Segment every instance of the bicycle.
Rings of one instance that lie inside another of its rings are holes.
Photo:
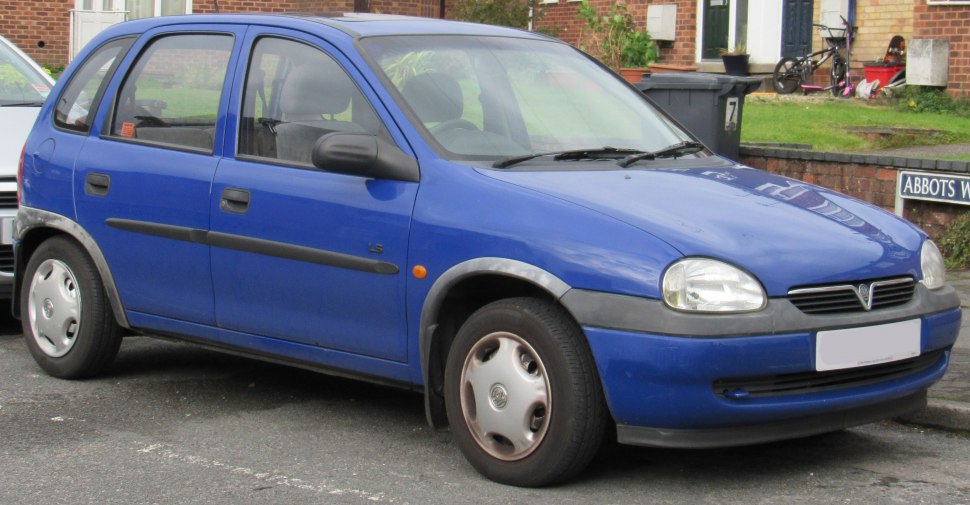
[[[834,96],[851,96],[852,86],[849,74],[849,56],[853,31],[847,20],[842,16],[843,29],[835,29],[819,24],[813,24],[820,32],[828,47],[801,57],[784,57],[776,64],[773,75],[773,84],[776,92],[780,94],[790,94],[800,87],[805,95],[810,91],[820,91],[831,90]],[[830,86],[820,86],[805,84],[816,70],[831,59],[833,60],[830,72]],[[842,32],[841,36],[834,36],[838,31]]]

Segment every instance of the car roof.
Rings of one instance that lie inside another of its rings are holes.
[[[151,29],[170,25],[199,24],[249,24],[275,26],[313,31],[314,24],[326,25],[337,29],[354,38],[389,35],[417,35],[421,34],[442,35],[446,34],[467,35],[504,36],[544,39],[545,36],[513,28],[438,19],[396,15],[357,13],[295,13],[255,14],[197,14],[181,16],[167,16],[135,20],[119,24],[107,29],[116,35],[138,33]]]

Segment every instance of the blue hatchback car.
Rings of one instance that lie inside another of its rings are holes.
[[[413,18],[360,15],[330,17],[203,15],[135,21],[108,28],[81,53],[52,91],[25,146],[16,232],[16,301],[29,350],[42,368],[58,378],[86,378],[110,366],[124,333],[173,336],[223,350],[424,392],[429,423],[449,429],[472,466],[493,480],[529,487],[572,478],[588,464],[612,424],[620,443],[660,447],[719,447],[805,436],[895,416],[924,406],[927,388],[945,373],[960,324],[959,299],[945,282],[942,255],[922,231],[881,209],[822,188],[758,171],[712,154],[631,87],[588,56],[555,39],[504,28]]]

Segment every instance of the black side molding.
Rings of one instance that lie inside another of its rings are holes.
[[[397,274],[400,270],[396,264],[336,252],[268,240],[178,226],[116,218],[108,218],[105,223],[110,227],[131,232],[188,242],[276,257],[358,271],[387,275]]]

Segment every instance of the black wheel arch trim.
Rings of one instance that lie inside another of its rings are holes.
[[[438,398],[430,382],[430,364],[431,354],[436,335],[441,308],[451,289],[464,280],[481,275],[500,275],[524,281],[536,286],[548,293],[555,300],[561,299],[571,288],[568,284],[546,270],[518,260],[496,257],[482,257],[468,260],[454,265],[437,278],[425,298],[421,313],[419,335],[419,345],[427,422],[434,429],[443,428],[448,423],[444,417],[443,398]]]
[[[42,229],[54,229],[71,237],[79,243],[94,261],[103,283],[106,295],[118,325],[124,328],[131,328],[115,282],[112,273],[102,252],[93,238],[81,225],[66,216],[43,210],[29,207],[21,206],[18,212],[15,222],[15,236],[20,242],[33,232]],[[12,293],[13,305],[15,312],[19,306],[20,290],[23,270],[26,265],[27,258],[22,257],[23,253],[22,247],[15,247],[15,269],[17,273]]]

